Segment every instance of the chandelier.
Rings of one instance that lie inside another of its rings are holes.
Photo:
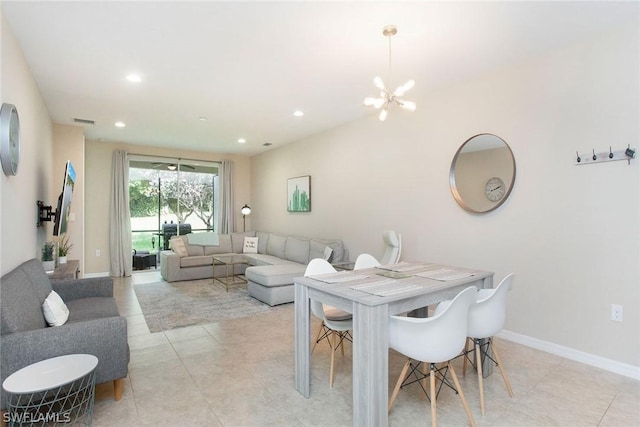
[[[414,87],[415,83],[414,80],[410,80],[398,87],[395,91],[391,92],[387,90],[381,77],[377,76],[373,81],[376,88],[380,90],[378,98],[370,97],[364,98],[364,105],[368,107],[373,107],[377,109],[381,109],[379,116],[379,121],[384,121],[388,114],[389,107],[394,104],[408,111],[414,111],[417,105],[413,102],[405,100],[402,98],[407,91]],[[389,81],[391,76],[391,37],[397,33],[397,27],[393,25],[388,25],[383,28],[383,35],[389,38]]]

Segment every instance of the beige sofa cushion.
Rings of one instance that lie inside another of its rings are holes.
[[[187,250],[188,256],[203,256],[204,254],[204,246],[200,245],[186,244],[186,248]]]
[[[219,237],[219,246],[204,246],[204,255],[224,254],[233,252],[232,245],[231,236],[227,234],[220,234]]]
[[[310,243],[310,259],[317,258],[324,258],[325,253],[324,252],[326,245],[332,249],[332,253],[328,261],[334,263],[332,262],[337,262],[346,261],[345,257],[346,253],[343,244],[341,240],[317,239],[312,239]]]
[[[266,253],[269,255],[275,256],[279,258],[286,259],[285,254],[286,245],[287,241],[287,237],[271,233],[268,240]]]
[[[180,267],[193,267],[211,265],[213,264],[213,258],[210,256],[187,256],[189,257],[184,257],[180,259]]]
[[[267,252],[267,246],[269,237],[269,233],[265,232],[261,232],[259,231],[254,235],[259,238],[258,243],[258,253],[261,254],[266,254]]]
[[[285,250],[285,259],[303,264],[307,264],[309,261],[310,245],[310,241],[307,239],[290,236],[287,239]]]

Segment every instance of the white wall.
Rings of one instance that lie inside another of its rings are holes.
[[[630,28],[538,57],[534,60],[433,93],[420,101],[414,114],[392,109],[386,122],[380,124],[374,114],[369,118],[252,158],[251,200],[253,228],[312,236],[343,238],[353,259],[362,251],[382,255],[382,230],[395,229],[403,234],[403,259],[432,261],[496,271],[497,281],[510,272],[516,272],[515,288],[510,294],[506,330],[630,365],[640,366],[640,228],[640,179],[639,160],[575,166],[575,152],[626,148],[628,143],[638,148],[640,106],[639,29]],[[468,213],[456,204],[449,189],[448,176],[451,161],[459,145],[477,133],[495,133],[510,145],[516,158],[517,178],[508,202],[494,212],[482,215]],[[286,178],[308,174],[312,176],[312,213],[292,214],[286,211]],[[624,305],[624,323],[609,321],[611,303]],[[417,85],[429,76],[426,69],[423,76],[416,76]]]
[[[48,223],[45,227],[36,228],[37,214],[36,201],[41,200],[48,204],[53,204],[55,210],[55,201],[50,191],[49,181],[52,168],[52,148],[53,144],[52,125],[46,106],[23,55],[4,17],[0,17],[1,35],[1,101],[16,105],[19,115],[21,127],[21,158],[16,176],[7,177],[0,171],[0,188],[1,198],[0,245],[1,249],[0,266],[0,273],[4,274],[30,258],[40,258],[40,249],[46,240],[51,240],[52,224]]]

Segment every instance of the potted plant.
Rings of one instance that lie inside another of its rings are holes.
[[[73,245],[69,240],[68,235],[63,235],[58,244],[58,264],[66,264],[67,260],[67,256]]]
[[[55,268],[54,253],[54,249],[55,247],[53,242],[47,242],[43,245],[42,252],[42,260],[44,269],[48,273],[53,272]]]

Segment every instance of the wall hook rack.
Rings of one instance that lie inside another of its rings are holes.
[[[575,164],[580,165],[622,160],[627,160],[630,165],[630,160],[635,158],[636,150],[629,145],[626,149],[617,150],[613,151],[611,145],[608,151],[595,153],[595,149],[591,149],[591,153],[581,154],[576,150],[576,154]]]

